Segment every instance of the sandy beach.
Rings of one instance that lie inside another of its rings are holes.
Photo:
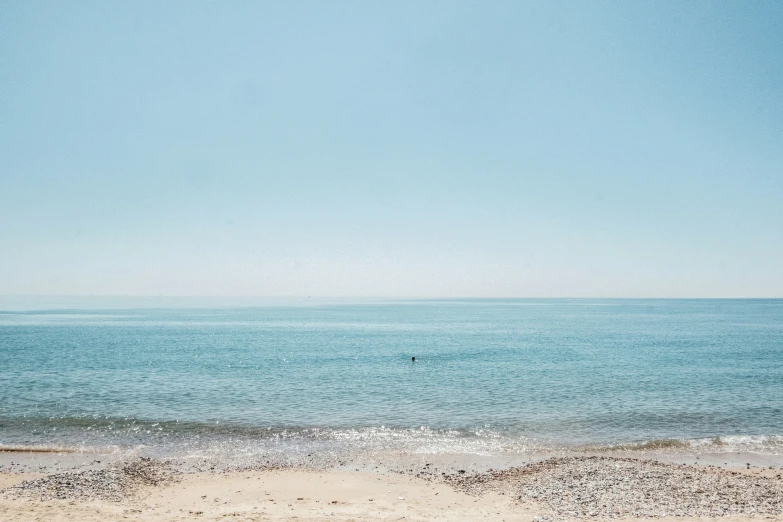
[[[275,469],[213,473],[181,473],[151,461],[138,461],[130,465],[115,464],[103,470],[54,474],[6,472],[0,473],[0,521],[221,520],[495,520],[514,521],[586,519],[630,520],[651,517],[678,520],[783,520],[783,482],[780,468],[723,469],[705,468],[647,460],[600,457],[550,459],[529,466],[479,473],[429,473],[425,467],[410,474],[374,471]],[[591,509],[610,502],[610,506],[590,514]],[[580,508],[581,514],[567,510]]]
[[[237,472],[221,474],[190,474],[182,476],[177,482],[161,488],[147,487],[138,492],[134,497],[117,502],[97,500],[89,501],[57,500],[44,501],[26,498],[3,498],[0,504],[0,519],[9,521],[58,520],[85,521],[128,520],[364,520],[528,520],[546,511],[534,505],[517,506],[497,493],[476,498],[458,491],[446,484],[436,484],[406,476],[360,472],[320,472],[288,470],[261,472]],[[0,484],[5,487],[34,476],[21,474],[2,474]]]

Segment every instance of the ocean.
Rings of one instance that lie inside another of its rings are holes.
[[[6,299],[0,300],[0,447],[123,451],[156,456],[251,459],[270,454],[385,452],[429,454],[523,455],[533,452],[623,448],[686,448],[690,451],[742,451],[783,455],[783,300],[504,299],[327,301],[321,300],[99,299]]]

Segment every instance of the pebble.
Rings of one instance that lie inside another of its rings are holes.
[[[519,501],[532,500],[545,504],[556,518],[562,519],[583,518],[658,517],[667,516],[712,517],[728,515],[783,515],[783,481],[780,476],[772,477],[755,476],[726,470],[697,468],[692,466],[661,463],[656,461],[605,457],[569,457],[551,459],[517,468],[470,475],[448,475],[445,480],[459,490],[474,494],[481,494],[491,491],[513,493]]]
[[[61,473],[47,476],[40,479],[25,481],[0,491],[0,493],[18,496],[35,497],[44,500],[60,499],[67,500],[75,499],[86,500],[98,499],[114,501],[119,501],[128,496],[139,486],[156,486],[172,481],[174,474],[172,470],[166,463],[147,458],[141,458],[130,462],[122,463],[108,469]]]

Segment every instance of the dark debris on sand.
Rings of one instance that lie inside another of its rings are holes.
[[[166,463],[146,458],[141,458],[130,462],[122,463],[108,469],[61,473],[47,476],[39,479],[26,481],[8,488],[0,492],[11,495],[40,498],[41,500],[64,499],[95,500],[93,499],[119,501],[128,496],[138,487],[163,485],[173,480],[175,474],[171,467]]]
[[[448,476],[444,479],[462,492],[481,494],[492,491],[513,495],[520,500],[533,500],[548,506],[559,519],[577,518],[659,517],[668,516],[776,515],[783,514],[783,481],[780,476],[765,477],[717,469],[701,469],[685,465],[667,464],[655,461],[604,457],[570,457],[551,459],[522,467],[470,475],[461,474]]]

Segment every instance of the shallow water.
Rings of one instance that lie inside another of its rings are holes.
[[[783,453],[783,300],[466,300],[331,302],[302,300],[282,302],[86,299],[77,302],[3,299],[0,308],[0,446],[143,448],[144,452],[163,455],[218,454],[248,455],[267,452],[399,451],[413,453],[523,454],[529,452],[622,446],[622,450],[655,449]]]

